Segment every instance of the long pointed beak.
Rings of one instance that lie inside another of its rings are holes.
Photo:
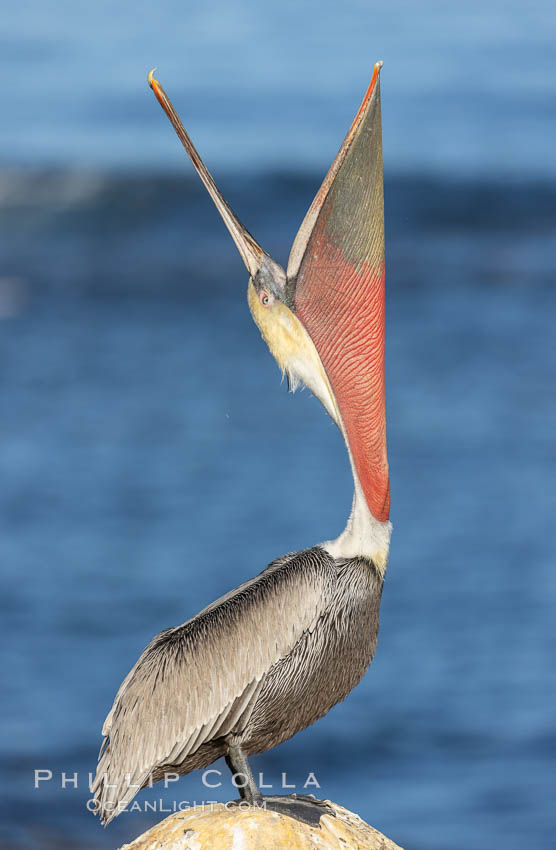
[[[232,237],[250,275],[253,279],[260,268],[264,253],[256,241],[239,220],[218,189],[210,173],[203,162],[185,129],[171,102],[160,83],[154,79],[154,69],[148,73],[148,82],[161,106],[170,120],[180,140],[188,154],[197,172],[214,202]]]

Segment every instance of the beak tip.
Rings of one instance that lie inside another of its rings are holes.
[[[153,88],[153,83],[157,81],[154,80],[154,74],[157,69],[156,65],[155,67],[150,70],[147,77],[148,83],[151,89]]]

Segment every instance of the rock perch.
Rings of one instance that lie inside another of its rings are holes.
[[[359,816],[336,804],[326,801],[334,815],[325,814],[321,817],[319,826],[311,826],[291,817],[257,807],[240,808],[236,805],[219,803],[175,813],[156,825],[129,844],[124,845],[121,850],[284,850],[403,850],[399,846],[363,821]]]

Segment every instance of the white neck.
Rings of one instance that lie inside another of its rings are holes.
[[[346,558],[365,557],[372,560],[382,575],[385,573],[388,559],[391,531],[392,527],[389,521],[381,522],[374,518],[369,510],[360,484],[352,463],[352,467],[354,478],[354,494],[351,513],[344,530],[336,540],[324,542],[322,545],[334,559]]]

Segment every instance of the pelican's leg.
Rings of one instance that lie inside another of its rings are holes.
[[[241,775],[241,778],[246,780],[245,784],[238,788],[241,798],[250,803],[262,800],[262,796],[259,790],[249,766],[247,757],[238,744],[234,745],[230,743],[228,754],[225,758],[227,764],[233,776]]]
[[[260,803],[266,809],[272,810],[296,819],[312,826],[318,826],[323,814],[335,816],[334,811],[324,803],[316,800],[311,796],[267,796],[263,797],[256,784],[245,754],[239,744],[230,744],[225,760],[233,776],[241,775],[242,780],[247,780],[243,787],[238,787],[241,800],[251,804]]]

